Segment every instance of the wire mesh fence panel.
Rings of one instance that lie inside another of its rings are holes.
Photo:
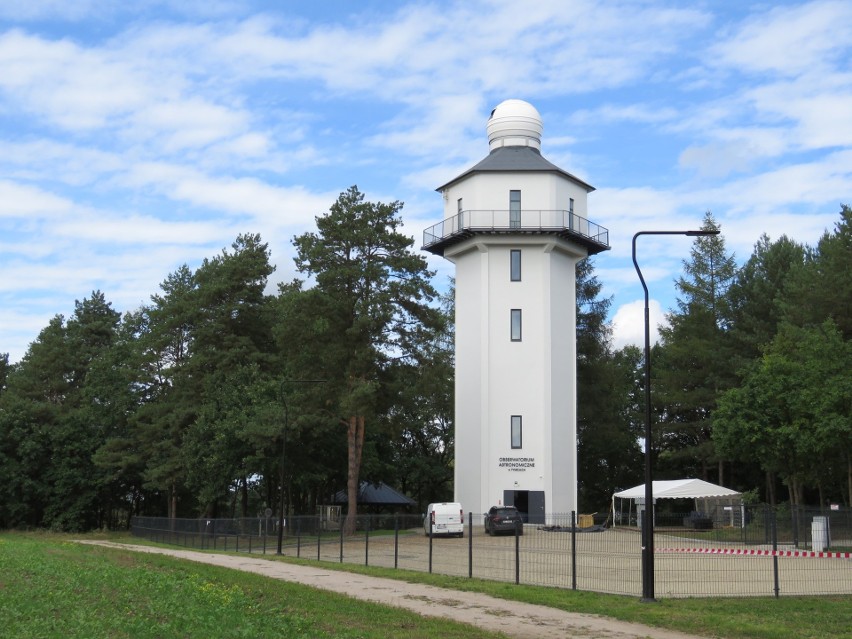
[[[655,554],[656,579],[656,595],[660,597],[713,597],[773,596],[774,592],[774,575],[772,558],[763,556],[737,556],[685,554],[659,552]]]
[[[848,553],[829,553],[829,556],[820,557],[798,556],[782,556],[778,558],[779,570],[779,586],[781,595],[839,595],[852,593],[852,558],[847,557]]]
[[[519,584],[564,588],[571,589],[572,579],[570,562],[571,558],[568,552],[559,553],[531,548],[521,554]]]
[[[335,562],[339,563],[364,564],[364,533],[362,528],[356,523],[356,530],[351,534],[347,534],[343,527],[333,531],[325,537],[328,548],[319,552],[322,560]]]
[[[637,531],[618,529],[610,529],[599,533],[577,534],[577,578],[577,589],[637,596],[641,593],[641,537]]]
[[[431,540],[431,572],[444,575],[467,577],[469,571],[468,560],[469,540],[466,538],[450,537],[438,535],[434,535],[431,539],[424,535],[423,546],[424,553],[429,557],[429,546]]]
[[[612,553],[596,552],[583,553],[577,555],[577,589],[581,590],[614,594],[631,595],[639,596],[642,590],[641,567],[641,558],[640,553],[621,552],[617,551]]]
[[[398,569],[426,572],[429,570],[428,543],[428,538],[424,536],[422,528],[419,529],[409,530],[399,538],[398,559]]]
[[[525,584],[567,588],[571,588],[573,582],[572,545],[576,535],[558,524],[541,526],[525,526],[524,536],[520,541],[521,561],[520,582]]]
[[[516,565],[515,536],[511,535],[491,537],[485,534],[481,527],[474,531],[472,541],[472,576],[477,578],[509,582],[514,582],[516,578]]]
[[[212,519],[132,518],[132,534],[157,542],[208,551],[277,554],[279,547],[282,555],[325,562],[358,564],[527,584],[638,596],[642,593],[641,530],[635,526],[605,528],[571,516],[547,516],[544,524],[525,524],[522,529],[497,536],[486,534],[482,522],[467,519],[463,538],[425,535],[421,515],[364,515],[357,518],[354,532],[343,531],[344,521],[315,516],[289,517],[280,528],[275,518]],[[655,528],[655,592],[660,597],[810,595],[852,594],[852,540],[847,512],[829,515],[820,510],[761,507],[723,513],[724,519],[705,521],[699,513],[667,513]],[[574,520],[587,524],[573,528]]]
[[[377,533],[370,533],[369,537],[365,538],[362,558],[365,564],[381,567],[390,568],[395,568],[395,557],[398,552],[398,536],[381,531]]]

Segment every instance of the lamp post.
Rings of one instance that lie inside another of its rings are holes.
[[[286,454],[286,442],[288,427],[288,406],[285,399],[284,390],[284,385],[290,383],[325,383],[326,380],[282,380],[280,387],[280,399],[284,409],[284,425],[282,435],[282,444],[280,482],[281,490],[279,509],[279,522],[277,540],[277,555],[282,554],[285,507],[285,476]]]
[[[652,440],[651,402],[650,326],[649,311],[649,292],[636,258],[636,241],[640,235],[680,235],[694,237],[718,235],[720,230],[691,230],[687,231],[641,231],[634,234],[632,242],[632,260],[644,291],[644,361],[645,395],[645,506],[643,513],[642,524],[642,602],[655,602],[654,587],[654,531],[651,440]]]

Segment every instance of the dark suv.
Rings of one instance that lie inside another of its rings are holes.
[[[499,533],[509,533],[514,534],[517,528],[518,535],[523,535],[523,527],[522,518],[518,510],[513,506],[493,506],[485,515],[484,524],[485,532],[491,535]]]

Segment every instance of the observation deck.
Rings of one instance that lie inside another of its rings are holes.
[[[473,210],[463,211],[428,228],[424,232],[422,249],[443,257],[446,248],[477,235],[553,235],[576,243],[585,247],[591,256],[609,249],[609,230],[567,210],[531,210],[525,209],[520,211],[500,210]]]

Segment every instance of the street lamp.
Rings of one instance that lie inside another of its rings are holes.
[[[282,450],[280,480],[281,492],[279,510],[279,521],[277,541],[277,554],[282,555],[285,508],[285,476],[286,454],[286,440],[288,428],[288,406],[285,399],[284,392],[284,385],[290,383],[325,383],[326,380],[282,380],[280,387],[280,399],[284,409],[284,426],[282,436]]]
[[[679,235],[695,237],[718,235],[720,230],[691,230],[687,231],[641,231],[634,234],[632,242],[632,259],[644,291],[644,361],[645,395],[645,505],[642,521],[642,602],[656,602],[654,594],[654,532],[651,442],[652,438],[651,407],[650,323],[649,314],[649,292],[636,258],[636,239],[642,235]]]

